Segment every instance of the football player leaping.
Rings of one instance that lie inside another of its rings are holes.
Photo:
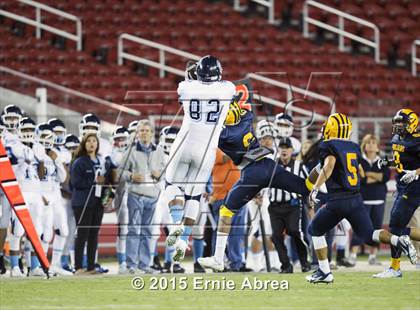
[[[166,172],[166,187],[165,192],[170,208],[174,223],[180,223],[183,216],[183,222],[172,229],[167,239],[167,246],[175,246],[174,261],[179,261],[183,259],[187,248],[188,240],[199,211],[200,199],[212,171],[219,138],[227,114],[229,109],[229,105],[235,95],[236,91],[234,84],[228,81],[222,81],[222,67],[218,59],[212,56],[205,56],[198,61],[196,68],[197,81],[188,78],[179,84],[178,89],[179,99],[183,106],[184,114],[182,125],[171,150],[169,163]],[[181,203],[185,196],[185,208]]]
[[[419,234],[419,229],[411,228],[407,228],[407,225],[420,204],[420,133],[417,132],[418,124],[418,117],[416,113],[409,109],[402,109],[397,112],[393,119],[392,133],[394,134],[392,139],[393,161],[383,160],[382,164],[395,166],[398,174],[397,179],[397,196],[391,211],[391,216],[389,225],[391,233],[398,236],[403,235],[408,235],[414,240],[418,240]],[[383,272],[373,276],[380,278],[389,278],[402,277],[400,266],[400,260],[401,252],[396,246],[391,246],[391,266]]]

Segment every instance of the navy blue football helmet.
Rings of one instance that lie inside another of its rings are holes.
[[[54,144],[57,145],[63,145],[65,141],[65,139],[67,132],[64,122],[59,119],[55,118],[48,120],[48,123],[53,131],[54,135]]]
[[[99,137],[100,125],[100,119],[93,113],[88,113],[83,116],[81,121],[79,125],[79,133],[81,137],[82,137],[88,134],[95,134]]]
[[[128,140],[130,135],[128,129],[123,126],[118,126],[114,131],[112,135],[113,143],[114,148],[122,150],[124,150],[127,148],[128,144]]]
[[[6,128],[11,131],[16,131],[22,118],[24,113],[23,112],[20,108],[15,105],[7,105],[3,110],[1,116],[1,118]]]
[[[51,127],[48,123],[44,122],[37,125],[35,131],[36,137],[39,143],[43,145],[47,150],[52,149],[54,145],[54,135],[53,131]]]
[[[64,146],[69,150],[72,150],[76,148],[80,145],[80,142],[78,137],[72,134],[68,134],[65,138]]]
[[[207,83],[220,81],[222,78],[222,67],[219,61],[216,57],[208,55],[203,57],[198,61],[196,71],[197,78],[199,81]]]
[[[164,152],[164,153],[168,155],[177,135],[179,131],[180,130],[176,127],[166,126],[160,131],[159,144],[162,148]]]
[[[140,121],[136,120],[131,122],[130,123],[128,127],[128,130],[130,134],[131,134],[137,130],[138,124],[138,122]]]
[[[20,122],[19,125],[18,135],[20,140],[24,143],[33,143],[35,140],[35,134],[36,124],[34,120],[29,117],[23,117]]]

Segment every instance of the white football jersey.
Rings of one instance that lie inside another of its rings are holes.
[[[183,106],[184,114],[182,125],[172,148],[173,149],[184,140],[183,144],[186,143],[191,147],[202,149],[208,147],[213,148],[217,147],[220,134],[222,130],[229,108],[230,103],[236,93],[236,89],[234,84],[228,81],[224,81],[211,83],[203,83],[195,81],[183,81],[179,83],[178,90],[179,99]]]
[[[99,146],[98,155],[99,155],[103,158],[105,158],[111,155],[113,150],[111,143],[108,140],[101,137],[99,137]]]
[[[15,174],[16,179],[18,182],[22,192],[35,191],[40,191],[40,184],[38,174],[38,162],[32,149],[24,144],[18,139],[13,135],[7,135],[3,136],[5,144],[5,148]]]

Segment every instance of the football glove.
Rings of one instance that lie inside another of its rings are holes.
[[[416,170],[404,170],[405,174],[401,177],[400,181],[406,184],[408,184],[412,182],[417,179],[418,179],[419,175],[418,177]]]
[[[314,208],[320,201],[317,197],[319,190],[318,188],[313,188],[309,195],[309,204],[311,208]]]
[[[381,167],[388,167],[392,165],[393,165],[394,161],[393,157],[392,159],[388,158],[388,156],[385,156],[385,158],[380,158],[377,163],[378,168],[381,169],[383,168]]]

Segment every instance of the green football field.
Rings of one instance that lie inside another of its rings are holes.
[[[132,287],[132,276],[97,276],[43,279],[0,279],[0,309],[150,309],[420,309],[420,272],[405,272],[402,279],[373,279],[370,272],[335,272],[335,281],[332,285],[320,284],[315,285],[306,283],[303,274],[299,273],[290,275],[268,274],[239,274],[227,273],[223,274],[191,275],[177,276],[175,280],[170,276],[159,276],[153,279],[149,276],[143,276],[144,288],[138,291]],[[279,289],[253,290],[249,286],[254,284],[254,277],[260,284],[265,280],[277,280],[280,285]],[[218,290],[216,285],[236,287],[231,290]],[[208,283],[208,290],[203,289],[205,280],[216,280]],[[160,290],[152,290],[153,283]],[[285,281],[280,280],[288,280],[288,289]],[[195,281],[196,290],[192,289]]]

